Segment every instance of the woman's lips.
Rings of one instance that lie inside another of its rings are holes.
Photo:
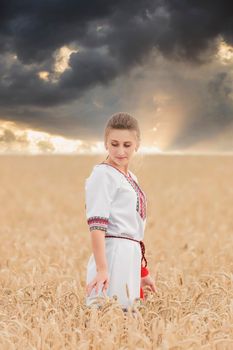
[[[118,159],[125,159],[127,157],[115,157]]]

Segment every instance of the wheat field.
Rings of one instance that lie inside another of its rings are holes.
[[[0,156],[0,163],[0,323],[0,349],[79,349],[109,349],[157,349],[161,350],[202,349],[233,350],[233,211],[233,156],[190,156],[136,155],[129,168],[137,175],[140,184],[147,195],[148,213],[144,240],[149,269],[157,287],[157,293],[146,291],[146,301],[136,304],[136,313],[124,314],[116,300],[107,299],[101,309],[85,307],[85,289],[86,265],[91,252],[91,242],[85,215],[84,182],[95,164],[106,159],[101,156]]]

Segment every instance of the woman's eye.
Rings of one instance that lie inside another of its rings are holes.
[[[112,144],[113,147],[117,147],[119,145]],[[130,145],[125,145],[125,147],[130,147]]]

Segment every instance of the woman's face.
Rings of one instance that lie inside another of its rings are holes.
[[[109,153],[109,158],[120,166],[123,165],[121,166],[128,164],[136,149],[138,145],[137,142],[137,134],[135,130],[119,129],[113,129],[111,130],[110,130],[108,135],[107,142],[105,145]]]

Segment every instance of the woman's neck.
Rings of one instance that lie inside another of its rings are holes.
[[[125,168],[124,166],[124,169],[121,168],[116,164],[108,159],[107,158],[104,162],[103,160],[103,163],[106,163],[115,167],[122,172],[127,176],[129,175],[128,166],[128,164]]]

